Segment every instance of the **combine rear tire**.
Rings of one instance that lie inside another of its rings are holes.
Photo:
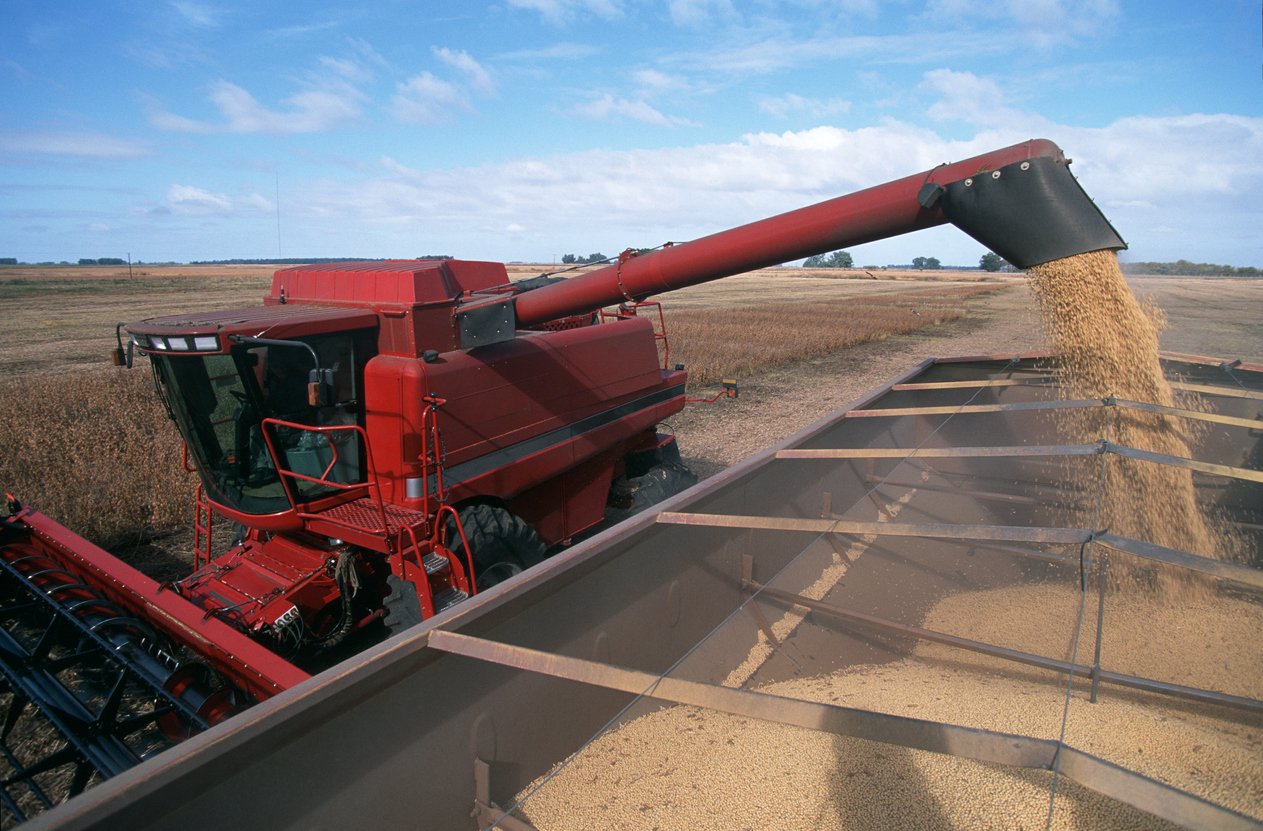
[[[476,588],[481,591],[499,583],[542,561],[545,555],[545,546],[536,534],[523,520],[501,507],[488,504],[473,504],[459,510],[462,525],[473,554]],[[449,525],[448,545],[461,561],[465,562],[464,546],[454,527]]]

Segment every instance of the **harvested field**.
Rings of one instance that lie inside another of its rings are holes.
[[[0,314],[7,323],[0,331],[0,378],[32,373],[44,374],[86,370],[113,371],[110,361],[116,324],[159,315],[259,304],[270,285],[270,277],[226,271],[216,278],[170,266],[170,273],[129,278],[96,273],[102,269],[87,268],[85,274],[53,269],[43,276],[14,277],[14,267],[0,269]]]
[[[667,329],[672,347],[671,360],[686,365],[693,385],[712,384],[725,377],[746,377],[762,369],[823,356],[863,343],[883,340],[960,319],[966,314],[966,300],[1009,288],[995,285],[971,285],[909,290],[866,291],[847,297],[823,297],[814,301],[772,302],[757,299],[744,306],[670,308],[666,313]]]

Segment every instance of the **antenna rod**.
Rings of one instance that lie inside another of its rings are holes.
[[[275,201],[276,211],[277,241],[277,255],[278,259],[282,259],[281,238],[281,219],[279,197],[279,169],[275,173],[275,191],[276,197]]]

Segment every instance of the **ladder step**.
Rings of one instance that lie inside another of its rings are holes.
[[[434,595],[433,598],[434,609],[436,614],[441,612],[466,600],[469,596],[466,592],[453,588],[449,588]]]
[[[446,570],[450,567],[450,563],[447,558],[432,551],[430,551],[421,558],[421,563],[427,575],[434,575],[442,572]]]

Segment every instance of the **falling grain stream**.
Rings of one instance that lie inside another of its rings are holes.
[[[1058,357],[1063,395],[1070,398],[1099,399],[1110,397],[1171,407],[1177,404],[1159,363],[1158,334],[1164,321],[1160,309],[1142,306],[1127,284],[1112,251],[1095,251],[1032,267],[1029,275],[1048,337]],[[1221,535],[1214,533],[1197,503],[1190,470],[1114,457],[1105,466],[1095,526],[1122,535],[1210,557],[1225,556],[1227,546]],[[1185,458],[1189,457],[1190,422],[1166,415],[1110,407],[1103,419],[1096,413],[1079,419],[1082,429],[1100,432],[1083,440],[1103,438],[1128,447]],[[1196,402],[1185,402],[1184,406],[1196,409]]]

